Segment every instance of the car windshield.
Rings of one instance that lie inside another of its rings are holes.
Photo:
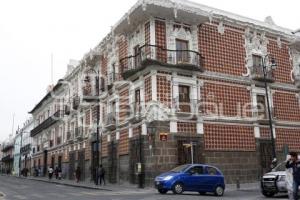
[[[183,171],[191,165],[181,165],[171,170],[171,172],[182,172]]]
[[[273,172],[280,171],[285,171],[286,167],[285,166],[285,162],[283,162],[279,164],[272,170]]]

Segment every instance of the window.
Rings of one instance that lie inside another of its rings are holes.
[[[186,63],[189,61],[188,50],[187,52],[188,48],[188,41],[176,39],[176,57],[177,63]]]
[[[191,167],[193,168],[189,169],[189,173],[192,175],[202,175],[204,170],[203,171],[203,167],[201,166],[194,166],[196,167]]]
[[[261,68],[262,62],[262,57],[258,55],[252,55],[253,63],[253,67],[256,68]]]
[[[266,100],[264,95],[257,95],[257,111],[258,117],[262,119],[266,119]]]
[[[190,87],[188,86],[183,85],[179,85],[179,108],[181,112],[190,112]]]
[[[217,175],[218,173],[218,172],[215,168],[211,167],[207,167],[207,174],[210,175]]]

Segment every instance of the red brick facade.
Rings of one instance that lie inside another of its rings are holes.
[[[119,148],[118,146],[119,150],[119,155],[127,155],[129,150],[129,145],[128,147],[129,143],[128,145],[129,140],[128,136],[128,132],[127,130],[124,130],[120,131]]]
[[[120,98],[119,105],[120,103],[119,110],[119,119],[120,123],[122,123],[126,121],[126,119],[128,116],[129,110],[130,112],[129,105],[130,107],[129,102],[129,90],[127,89],[125,89],[120,92]]]
[[[167,58],[167,56],[166,51],[162,50],[161,48],[165,49],[166,47],[166,25],[164,21],[156,20],[155,23],[155,39],[156,45],[160,47],[160,48],[155,49],[157,50],[156,55],[157,59],[160,61],[166,62]]]
[[[275,117],[280,120],[291,121],[295,121],[299,122],[300,120],[300,106],[299,99],[297,98],[295,93],[293,93],[282,91],[276,90],[274,94],[273,95],[273,102],[275,110]]]
[[[177,132],[180,133],[196,134],[197,132],[197,130],[196,123],[188,122],[178,122],[177,125]]]
[[[230,28],[232,29],[225,29],[225,33],[222,35],[218,33],[216,25],[202,24],[204,25],[199,26],[198,41],[199,47],[199,51],[204,58],[204,67],[207,71],[211,71],[216,72],[228,74],[240,76],[244,73],[246,73],[245,62],[245,57],[246,57],[244,45],[245,41],[243,37],[243,33],[241,30]]]
[[[223,151],[255,151],[256,149],[253,127],[243,126],[230,125],[210,124],[204,124],[204,132],[205,148],[206,150]]]
[[[291,84],[292,83],[290,75],[292,68],[290,60],[289,49],[286,43],[282,43],[281,46],[281,48],[278,46],[277,41],[270,39],[268,44],[267,46],[271,57],[275,58],[277,66],[275,72],[274,70],[274,74],[276,82],[287,83]]]
[[[166,76],[157,75],[157,97],[158,101],[168,107],[172,106],[171,105],[171,84],[170,80],[168,80]]]
[[[144,93],[145,97],[145,101],[146,103],[152,100],[152,81],[151,76],[146,78],[145,79],[145,95]]]
[[[239,117],[249,117],[252,115],[251,110],[251,104],[250,93],[246,87],[242,87],[237,85],[236,86],[232,85],[226,85],[220,82],[211,83],[205,82],[204,86],[201,92],[202,92],[201,96],[203,97],[203,104],[204,102],[203,108],[204,114],[210,114],[212,115],[217,114],[222,116]],[[243,106],[248,105],[246,104],[250,104],[246,108],[250,110],[249,112],[244,112]]]
[[[283,151],[283,149],[284,145],[288,145],[290,151],[294,151],[299,152],[300,146],[299,137],[300,139],[300,129],[292,129],[276,128],[276,147],[278,151]]]

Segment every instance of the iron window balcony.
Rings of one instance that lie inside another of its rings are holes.
[[[266,72],[266,76],[264,79],[263,67],[261,66],[253,66],[250,71],[251,71],[251,75],[252,79],[258,81],[262,81],[266,80],[268,82],[273,82],[275,81],[274,74],[274,69],[265,69],[267,70]]]
[[[37,126],[32,130],[31,131],[31,137],[35,136],[36,135],[42,131],[43,130],[49,127],[54,124],[63,117],[63,112],[61,110],[57,110],[59,111],[56,111],[53,115],[49,117]]]
[[[120,62],[122,73],[123,78],[126,79],[136,72],[141,70],[145,68],[146,66],[151,65],[159,65],[176,68],[195,71],[204,71],[202,64],[202,56],[198,52],[190,50],[172,50],[164,48],[159,46],[146,44],[140,47],[138,53],[135,55],[129,56],[121,59]]]

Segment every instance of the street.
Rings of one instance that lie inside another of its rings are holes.
[[[16,200],[20,199],[25,200],[38,200],[42,199],[47,200],[59,199],[70,200],[79,200],[86,199],[97,200],[101,199],[106,200],[119,200],[123,199],[138,200],[154,200],[158,199],[163,200],[180,200],[184,198],[185,200],[200,199],[206,200],[215,199],[229,199],[227,200],[238,199],[252,200],[267,199],[261,195],[259,191],[253,190],[227,191],[223,197],[216,197],[212,195],[205,195],[201,196],[197,193],[188,193],[181,195],[173,195],[170,191],[167,195],[162,195],[158,194],[155,190],[138,190],[127,191],[129,190],[121,191],[103,191],[90,189],[86,189],[55,184],[12,177],[0,176],[0,193],[4,193],[4,200]],[[269,198],[270,200],[275,199],[287,199],[287,196],[279,196],[281,197]]]

